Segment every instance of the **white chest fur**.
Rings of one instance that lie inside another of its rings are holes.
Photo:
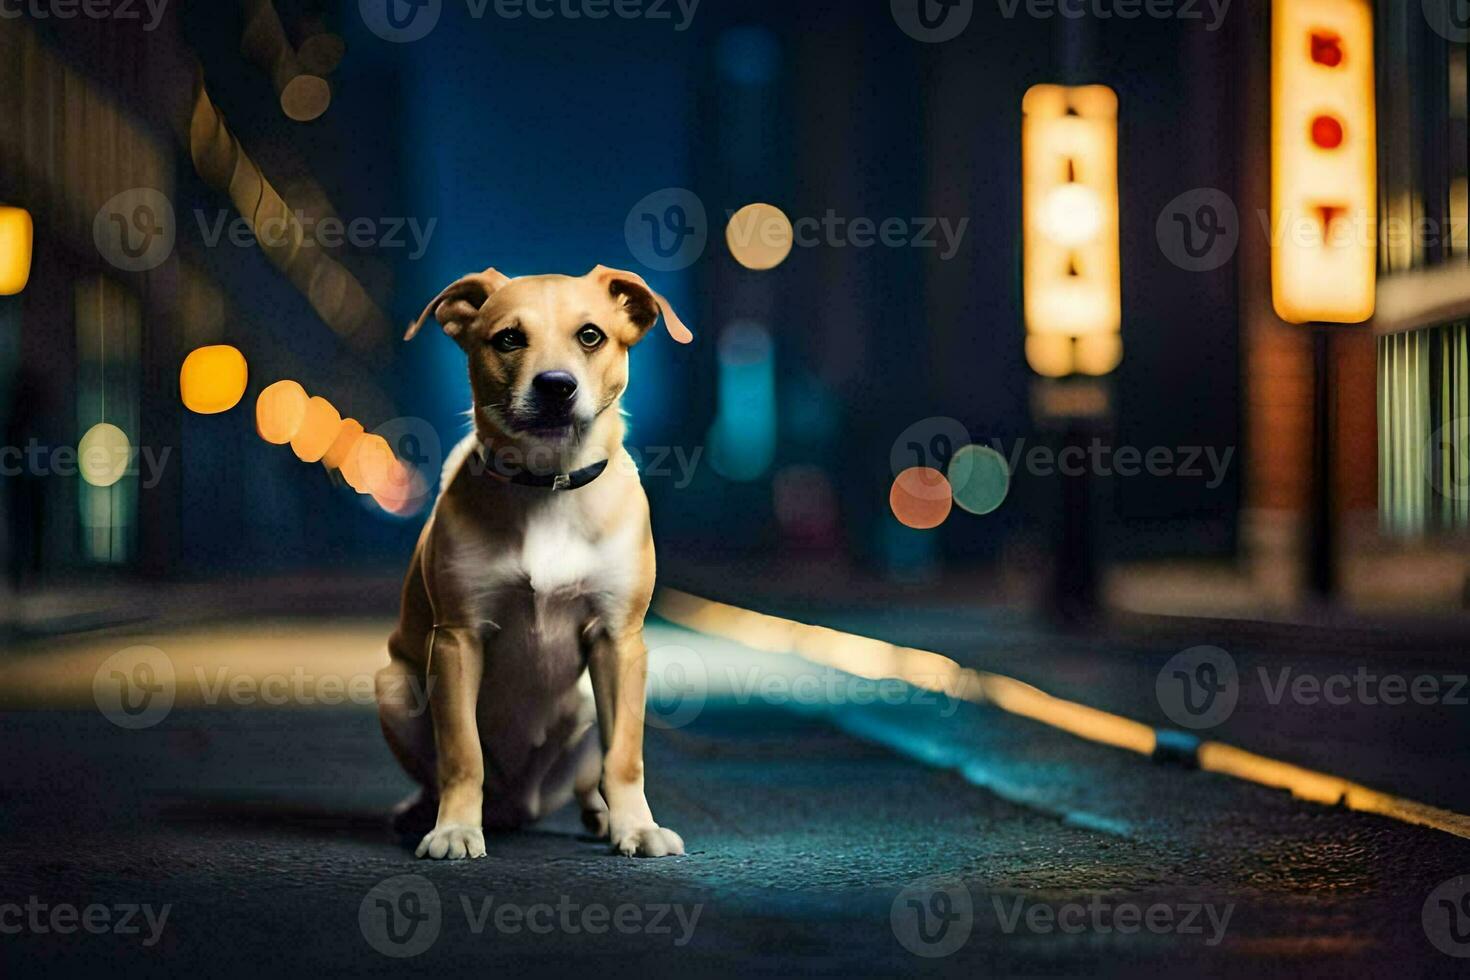
[[[534,511],[526,527],[520,552],[518,570],[536,593],[573,592],[603,593],[615,590],[632,555],[629,543],[616,533],[594,541],[583,529],[582,516],[573,497],[567,496],[551,501]]]
[[[604,615],[620,605],[636,584],[643,525],[637,520],[616,523],[609,529],[604,522],[594,521],[587,510],[595,485],[571,491],[533,490],[543,496],[524,513],[524,528],[518,537],[477,540],[477,526],[444,527],[444,536],[450,539],[456,574],[461,582],[474,583],[468,592],[477,599],[483,613],[492,618],[497,596],[506,591],[530,588],[539,598],[586,596]],[[446,485],[468,458],[468,439],[452,452],[445,473]]]

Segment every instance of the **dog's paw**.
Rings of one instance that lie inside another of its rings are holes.
[[[415,856],[420,858],[447,859],[484,858],[487,852],[482,828],[453,824],[436,827],[423,837],[415,852]]]
[[[684,843],[680,835],[670,829],[652,825],[629,830],[613,839],[613,849],[617,852],[629,857],[655,857],[684,855]]]

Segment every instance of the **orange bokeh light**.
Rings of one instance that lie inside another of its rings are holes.
[[[953,504],[953,495],[949,482],[939,470],[928,467],[911,467],[901,472],[894,481],[890,492],[889,503],[894,516],[903,524],[914,529],[931,529],[943,523],[950,514]]]
[[[257,433],[270,444],[283,445],[290,442],[300,428],[305,418],[309,396],[300,384],[291,380],[283,380],[274,383],[263,389],[257,399],[256,410]]]
[[[213,345],[198,348],[187,355],[180,369],[180,388],[181,400],[188,409],[199,414],[218,414],[229,410],[239,403],[247,388],[248,370],[246,360],[240,350],[228,345]]]
[[[794,244],[794,231],[791,221],[780,208],[764,203],[755,203],[744,206],[731,217],[726,229],[727,244],[733,257],[746,268],[759,271],[770,270],[781,264],[788,256]]]
[[[364,436],[364,428],[358,421],[348,418],[342,422],[335,439],[321,460],[323,465],[330,469],[340,469],[353,453],[357,444]]]
[[[323,397],[314,396],[309,399],[301,426],[290,441],[293,450],[303,462],[316,462],[322,459],[334,442],[342,425],[342,419],[337,409]]]
[[[1027,361],[1035,372],[1045,377],[1107,373],[1116,367],[1121,351],[1120,207],[1118,185],[1118,100],[1115,92],[1103,85],[1067,86],[1040,83],[1027,90],[1022,101],[1022,171],[1023,297]],[[1089,357],[1082,344],[1095,344],[1101,345]]]
[[[365,434],[355,442],[353,448],[341,464],[340,471],[345,481],[360,494],[372,493],[376,484],[386,478],[395,459],[390,446],[382,436],[375,434]]]
[[[401,517],[411,516],[421,508],[427,496],[427,484],[414,467],[394,458],[383,478],[374,485],[371,496],[384,510]]]

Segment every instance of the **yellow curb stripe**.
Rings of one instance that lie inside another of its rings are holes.
[[[1029,684],[1004,675],[968,669],[943,655],[744,609],[667,588],[655,596],[654,611],[675,624],[765,652],[790,655],[872,680],[897,679],[916,687],[979,704],[986,704],[1096,743],[1152,757],[1157,744],[1157,731],[1149,725],[1079,703],[1057,698]],[[1470,839],[1470,816],[1380,792],[1345,779],[1249,752],[1221,742],[1201,741],[1196,758],[1200,769],[1270,788],[1287,790],[1302,801],[1374,814]]]
[[[1252,753],[1224,743],[1211,741],[1202,743],[1199,749],[1199,768],[1269,787],[1289,790],[1294,797],[1310,802],[1330,806],[1343,806],[1351,810],[1374,814],[1470,839],[1470,816],[1379,791],[1345,779]]]

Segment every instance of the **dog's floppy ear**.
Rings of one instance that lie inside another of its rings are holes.
[[[625,308],[642,335],[662,316],[670,336],[679,343],[687,344],[693,341],[693,335],[674,311],[665,298],[653,290],[638,274],[599,265],[586,275],[603,285]]]
[[[447,287],[429,303],[420,316],[408,329],[404,339],[411,341],[431,315],[435,317],[450,337],[457,337],[489,298],[493,294],[508,283],[510,279],[492,267],[483,272],[466,276]]]

